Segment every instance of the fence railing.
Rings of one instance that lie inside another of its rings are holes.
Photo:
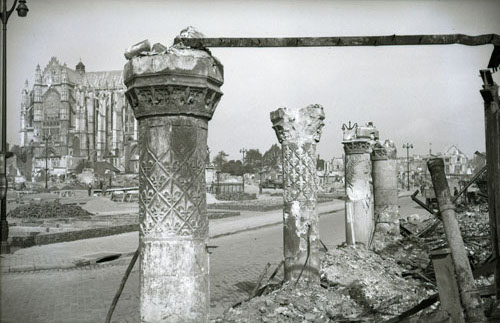
[[[243,192],[243,183],[214,183],[210,185],[208,189],[209,193],[216,194],[232,192]]]

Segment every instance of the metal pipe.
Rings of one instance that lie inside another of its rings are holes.
[[[432,158],[427,163],[431,176],[435,193],[437,200],[446,237],[452,255],[455,272],[460,291],[461,300],[465,316],[467,322],[486,322],[479,293],[477,292],[472,272],[467,255],[452,201],[450,192],[444,169],[444,162],[442,158]]]

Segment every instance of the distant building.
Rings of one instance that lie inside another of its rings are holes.
[[[453,145],[445,150],[445,153],[441,153],[422,155],[414,155],[409,157],[410,179],[410,185],[421,185],[426,182],[429,183],[431,182],[430,174],[427,167],[427,162],[429,159],[438,157],[443,159],[445,167],[445,173],[451,188],[458,187],[461,180],[465,180],[473,173],[470,164],[469,159],[459,148]],[[398,157],[398,168],[401,187],[406,187],[407,183],[407,170],[408,166],[406,157]]]
[[[452,175],[458,175],[471,174],[471,171],[469,167],[469,160],[467,156],[459,149],[454,145],[452,145],[447,149],[445,153],[442,157],[444,159],[445,167],[445,173]]]
[[[48,156],[47,163],[52,175],[64,175],[72,172],[82,160],[94,162],[99,161],[106,161],[121,171],[134,173],[138,173],[137,128],[137,123],[124,95],[126,89],[123,83],[122,71],[87,72],[83,63],[79,62],[73,70],[53,57],[43,71],[38,64],[35,71],[35,83],[30,89],[27,80],[22,92],[21,115],[21,148],[29,148],[32,153],[32,174],[41,174],[45,166],[46,152]],[[43,137],[50,135],[47,152]]]
[[[334,157],[330,160],[325,162],[325,166],[323,170],[317,170],[317,174],[319,179],[319,186],[327,186],[331,184],[344,181],[344,157]]]

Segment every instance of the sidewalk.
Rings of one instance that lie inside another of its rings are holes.
[[[55,269],[65,269],[94,264],[101,258],[116,255],[127,256],[133,254],[138,246],[138,231],[117,235],[38,246],[18,250],[14,254],[0,255],[0,273]],[[209,237],[213,239],[228,235],[278,224],[282,223],[283,210],[275,210],[267,212],[241,211],[239,216],[210,220]],[[344,201],[340,200],[318,204],[317,208],[320,215],[344,209]]]

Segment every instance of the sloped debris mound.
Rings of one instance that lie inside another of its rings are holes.
[[[443,225],[441,221],[435,217],[423,222],[413,228],[416,233],[429,226],[434,226],[425,236],[412,235],[385,245],[380,244],[383,248],[376,248],[377,253],[386,258],[390,258],[394,260],[402,267],[408,271],[418,271],[422,273],[431,280],[434,280],[434,273],[429,255],[432,250],[448,247]],[[489,219],[487,205],[483,203],[478,205],[470,206],[458,206],[456,215],[464,242],[466,251],[470,260],[473,269],[480,266],[486,262],[491,255],[491,243]]]
[[[32,203],[28,204],[19,206],[13,210],[11,210],[8,214],[9,217],[20,218],[35,218],[39,219],[44,218],[59,218],[68,217],[89,218],[91,214],[79,206],[75,205],[60,204],[57,200],[52,202]]]
[[[336,249],[328,251],[323,258],[321,274],[322,286],[307,288],[293,287],[294,283],[285,283],[282,287],[267,294],[253,299],[225,312],[223,316],[213,322],[365,322],[380,322],[399,314],[435,292],[434,288],[429,287],[410,277],[404,279],[401,274],[403,270],[393,259],[384,259],[375,253],[360,247],[356,248],[345,246],[341,246]]]

